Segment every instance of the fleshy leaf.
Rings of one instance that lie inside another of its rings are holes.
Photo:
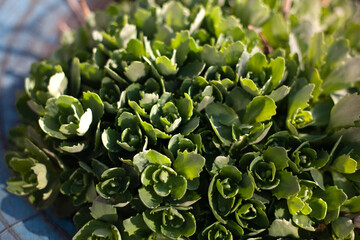
[[[269,231],[269,235],[273,237],[284,237],[291,236],[299,239],[298,228],[294,226],[291,222],[285,219],[275,219],[270,226],[268,230]]]
[[[277,170],[282,170],[288,166],[288,163],[290,160],[287,155],[287,152],[285,148],[281,147],[268,147],[263,153],[264,159],[267,161],[272,162],[274,163]]]
[[[340,99],[333,107],[331,111],[329,125],[328,124],[328,129],[330,130],[343,127],[346,128],[355,125],[355,121],[359,120],[360,116],[360,96],[356,94],[350,94],[352,95],[347,95]]]
[[[139,214],[135,216],[124,220],[123,223],[125,233],[126,232],[131,236],[135,235],[136,236],[142,236],[146,237],[149,236],[150,228],[149,230],[143,219],[142,215]]]
[[[325,191],[318,189],[314,190],[314,196],[322,199],[327,203],[328,207],[328,211],[336,210],[344,203],[347,198],[346,194],[343,191],[343,190],[337,188],[337,186],[330,186],[326,188]]]
[[[277,173],[280,180],[279,184],[276,188],[272,190],[273,195],[279,199],[282,198],[287,198],[299,192],[300,190],[299,182],[297,177],[292,175],[292,173],[285,170]]]
[[[337,157],[331,165],[333,169],[341,173],[348,174],[354,173],[357,169],[357,161],[352,158],[348,155],[340,155],[342,156]]]
[[[201,154],[193,153],[189,153],[186,151],[182,153],[179,153],[177,158],[176,159],[173,164],[174,169],[179,173],[186,177],[187,179],[192,180],[197,177],[199,177],[205,164],[205,158],[200,155]]]
[[[265,96],[260,96],[253,98],[253,99],[249,104],[246,109],[246,111],[243,120],[245,123],[252,124],[259,122],[264,122],[262,121],[270,120],[272,116],[276,114],[276,108],[277,108],[274,101],[269,97]]]
[[[139,189],[139,197],[146,207],[151,208],[155,208],[159,206],[162,201],[162,197],[161,197],[154,192],[151,188],[152,187],[143,187]]]
[[[115,223],[117,221],[118,217],[117,213],[116,212],[116,208],[113,207],[110,202],[100,197],[99,197],[95,199],[92,204],[92,207],[90,207],[91,214],[94,219],[102,221],[107,222]]]
[[[354,225],[351,219],[346,217],[339,217],[339,218],[332,222],[331,226],[333,231],[337,238],[344,239],[349,236],[354,229]]]
[[[82,102],[84,109],[91,109],[91,110],[93,117],[93,121],[92,122],[97,124],[100,120],[104,113],[104,105],[102,101],[99,96],[95,93],[91,92],[87,91],[89,92],[83,92],[83,98],[81,102]]]
[[[143,63],[144,62],[137,61],[133,61],[129,66],[125,68],[124,75],[132,82],[138,82],[138,81],[146,76],[148,72],[148,66]]]
[[[173,63],[170,59],[165,56],[161,56],[156,59],[156,67],[160,74],[164,75],[165,76],[175,75],[178,71],[177,65]]]

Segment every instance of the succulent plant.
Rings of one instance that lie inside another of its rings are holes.
[[[360,211],[359,181],[360,141],[360,72],[358,4],[354,1],[322,1],[238,0],[216,1],[144,1],[114,3],[104,11],[90,14],[85,25],[66,35],[61,46],[50,59],[33,64],[25,86],[26,90],[16,104],[25,125],[11,131],[13,150],[6,155],[6,162],[16,175],[8,181],[8,190],[16,194],[25,195],[39,208],[47,207],[60,196],[70,202],[69,209],[79,230],[73,239],[244,239],[279,238],[354,239],[360,237],[356,220]]]

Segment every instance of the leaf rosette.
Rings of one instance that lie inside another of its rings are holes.
[[[227,223],[226,222],[225,218],[235,211],[241,204],[243,200],[250,199],[254,193],[255,187],[254,181],[251,176],[246,173],[240,172],[235,166],[229,165],[230,166],[225,166],[220,169],[219,172],[214,175],[210,183],[208,190],[208,197],[210,206],[213,213],[217,220],[223,223]]]
[[[205,164],[205,160],[201,155],[194,153],[189,153],[186,151],[182,153],[179,153],[173,164],[172,168],[171,166],[172,162],[168,157],[154,150],[149,150],[144,152],[140,153],[135,156],[133,161],[141,175],[140,179],[143,186],[139,190],[139,197],[146,207],[151,208],[156,208],[162,203],[167,201],[172,202],[182,199],[187,192],[188,187],[194,190],[199,186],[195,185],[191,188],[188,181],[197,180]]]
[[[198,238],[202,240],[208,239],[209,240],[230,240],[237,239],[234,237],[241,237],[244,233],[242,228],[235,223],[235,222],[230,221],[226,224],[221,224],[220,222],[216,222],[210,225],[203,230],[201,234]]]
[[[130,176],[126,175],[126,171],[124,168],[116,167],[117,168],[112,168],[105,170],[102,174],[98,184],[96,185],[96,189],[98,194],[105,199],[111,200],[114,205],[119,206],[123,206],[127,205],[130,201],[132,197],[131,193],[129,192],[130,180],[131,182]]]
[[[101,83],[101,87],[99,91],[99,95],[104,105],[104,107],[105,111],[112,114],[116,114],[117,110],[125,104],[125,92],[122,92],[117,84],[111,79],[107,77],[106,77],[102,79]]]
[[[252,199],[248,199],[250,200],[243,201],[241,205],[235,212],[236,221],[241,227],[250,231],[249,235],[255,235],[265,230],[269,227],[269,221],[265,211],[266,209],[265,205],[261,202],[257,200]]]
[[[273,90],[281,85],[284,80],[285,66],[285,62],[284,58],[280,57],[271,60],[269,64],[266,57],[263,53],[259,52],[250,57],[247,63],[247,75],[245,78],[241,78],[240,81],[241,85],[245,91],[254,96],[265,95],[270,94]]]
[[[198,150],[198,146],[201,146],[201,139],[200,135],[196,134],[190,135],[187,137],[185,137],[181,134],[177,134],[172,136],[172,137],[169,141],[168,147],[169,153],[172,158],[175,158],[179,152],[183,152],[186,151],[190,152]]]
[[[134,83],[127,87],[126,92],[129,106],[137,113],[142,117],[149,118],[149,116],[152,106],[158,102],[160,93],[160,85],[154,78],[148,78],[144,84]]]
[[[151,164],[146,167],[141,175],[141,180],[143,187],[139,189],[139,196],[143,203],[148,207],[153,208],[158,206],[163,200],[161,199],[170,196],[175,200],[181,199],[185,195],[187,188],[187,181],[185,177],[179,174],[171,168],[165,165],[159,165]]]
[[[61,65],[56,65],[50,61],[43,61],[41,62],[37,62],[32,64],[30,71],[30,77],[26,78],[25,83],[25,88],[28,95],[34,102],[31,102],[36,105],[45,106],[48,99],[52,97],[58,97],[66,92],[68,85],[68,80],[63,71]]]
[[[171,93],[165,92],[160,98],[157,103],[151,108],[150,115],[150,120],[153,126],[167,133],[171,133],[178,129],[181,125],[185,123],[192,117],[193,113],[193,103],[191,99],[187,94],[182,98],[178,100],[174,99]],[[194,126],[195,128],[198,126]]]
[[[302,140],[298,137],[293,135],[286,131],[282,131],[274,134],[269,137],[266,144],[269,148],[274,150],[267,151],[270,158],[270,153],[273,154],[280,153],[283,155],[291,169],[296,173],[300,173],[304,171],[308,171],[314,169],[318,169],[326,165],[330,158],[330,156],[328,152],[322,149],[316,151],[311,145],[308,141]],[[285,156],[285,148],[289,156],[289,157]],[[282,146],[282,148],[277,147],[275,146]]]
[[[96,193],[92,175],[86,172],[83,168],[78,168],[72,172],[66,172],[60,177],[66,179],[61,186],[60,191],[64,194],[72,197],[74,206],[78,206],[87,202],[91,202],[96,195]]]
[[[233,238],[233,236],[230,230],[229,230],[224,226],[221,223],[217,222],[207,227],[202,233],[203,238],[206,239],[211,240],[209,239],[220,240],[232,240]]]
[[[101,118],[104,112],[104,106],[100,98],[96,93],[88,92],[84,92],[82,102],[72,96],[62,95],[57,98],[50,98],[47,102],[44,116],[39,119],[39,125],[44,132],[50,136],[62,140],[66,140],[75,137],[84,136],[89,130],[91,125],[97,124],[97,123]]]
[[[239,162],[239,166],[242,166],[244,170],[247,169],[243,166],[248,166],[248,170],[254,178],[256,185],[257,189],[269,190],[273,189],[279,185],[280,180],[277,176],[277,169],[275,163],[271,161],[265,161],[263,157],[260,153],[247,153],[241,158]]]
[[[147,136],[143,134],[143,131],[141,127],[139,119],[133,114],[129,112],[125,111],[119,111],[117,119],[116,129],[109,128],[105,129],[102,135],[102,141],[105,148],[112,152],[125,152],[123,151],[131,152],[140,151],[147,146]]]
[[[180,88],[181,93],[187,93],[192,99],[194,103],[194,108],[199,112],[206,108],[206,106],[214,101],[215,99],[221,101],[222,97],[220,91],[214,86],[210,85],[210,84],[205,78],[201,77],[196,77],[198,78],[189,79],[185,79],[182,84]]]
[[[196,229],[196,223],[194,215],[190,212],[188,208],[162,207],[151,210],[146,210],[142,215],[144,221],[149,229],[156,233],[162,234],[162,235],[171,239],[177,239],[181,237],[190,237],[195,233]]]
[[[91,220],[83,226],[73,238],[75,240],[87,239],[92,240],[120,240],[122,239],[120,233],[120,232],[115,225],[97,220]]]
[[[15,193],[19,195],[27,195],[35,191],[44,189],[47,185],[47,180],[46,176],[47,174],[47,170],[45,165],[37,162],[34,158],[24,158],[12,157],[8,162],[8,164],[13,171],[19,175],[19,177],[13,177],[7,182],[9,191]]]
[[[16,152],[8,152],[5,156],[6,163],[15,174],[15,176],[7,180],[7,189],[8,191],[18,195],[28,195],[31,202],[38,208],[46,208],[51,204],[58,194],[60,186],[58,175],[59,175],[58,170],[52,165],[50,157],[29,139],[25,137],[22,149],[22,153]]]

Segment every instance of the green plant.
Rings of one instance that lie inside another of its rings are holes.
[[[17,105],[23,124],[10,132],[13,150],[4,157],[16,176],[8,180],[8,191],[27,196],[39,208],[48,207],[59,196],[70,202],[68,212],[80,230],[73,239],[212,239],[283,238],[358,239],[360,170],[360,98],[359,94],[360,60],[358,39],[360,22],[357,3],[350,1],[305,1],[255,0],[162,2],[145,1],[110,5],[106,11],[89,14],[87,23],[76,31],[65,35],[61,46],[49,60],[34,63],[25,85],[26,93],[19,98]]]

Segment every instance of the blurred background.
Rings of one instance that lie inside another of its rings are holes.
[[[6,181],[11,174],[3,159],[7,146],[7,136],[9,129],[17,124],[18,118],[15,107],[16,93],[24,87],[24,79],[28,74],[32,62],[48,57],[58,46],[62,31],[71,28],[75,28],[84,23],[84,13],[87,9],[83,2],[76,0],[0,0],[0,239],[9,240],[15,239],[20,240],[27,239],[31,240],[54,239],[69,239],[77,231],[70,220],[56,218],[51,210],[43,211],[38,211],[29,204],[26,198],[20,197],[10,194],[6,190]],[[86,0],[89,10],[103,9],[112,0]]]

